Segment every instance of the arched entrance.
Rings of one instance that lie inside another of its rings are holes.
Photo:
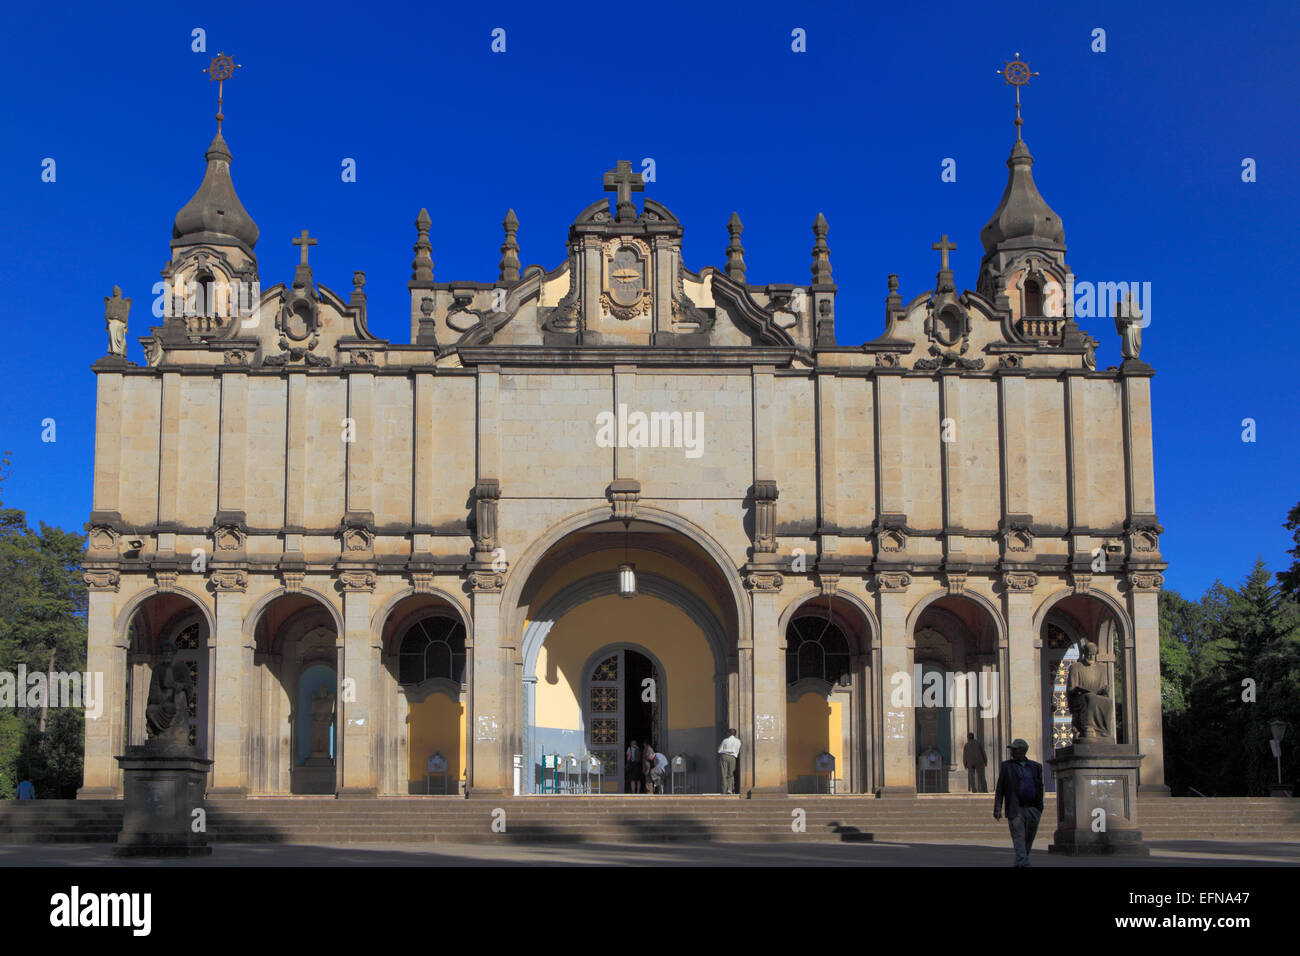
[[[333,794],[338,789],[339,697],[337,637],[339,622],[335,609],[313,593],[280,593],[268,597],[251,612],[245,624],[252,632],[254,649],[252,678],[243,710],[251,737],[249,791],[254,794]]]
[[[1067,677],[1069,665],[1080,658],[1083,645],[1089,641],[1097,646],[1099,662],[1107,668],[1113,702],[1113,729],[1115,743],[1131,743],[1130,723],[1132,710],[1131,647],[1125,639],[1127,620],[1117,607],[1093,594],[1068,594],[1045,603],[1039,614],[1039,631],[1042,647],[1042,685],[1043,753],[1050,755],[1073,742],[1073,725],[1067,702]],[[1055,781],[1046,762],[1044,772],[1046,789],[1055,791]]]
[[[624,752],[629,740],[648,736],[655,749],[669,756],[683,755],[689,768],[685,786],[696,792],[721,792],[715,749],[729,726],[744,727],[737,703],[740,678],[735,635],[739,628],[736,606],[724,572],[700,544],[683,534],[649,521],[615,522],[604,520],[559,538],[536,563],[519,593],[522,623],[520,701],[524,793],[540,791],[543,754],[597,756],[607,773],[607,792],[624,787]],[[635,566],[636,594],[629,599],[619,595],[618,567],[626,562]]]
[[[970,741],[982,747],[988,762],[993,763],[1001,752],[1005,699],[998,649],[998,623],[987,608],[975,599],[961,595],[946,595],[925,606],[916,619],[913,634],[915,646],[911,693],[914,721],[917,792],[970,792],[969,780],[963,761],[963,750]]]
[[[175,650],[175,660],[184,667],[195,692],[189,696],[189,712],[181,717],[188,725],[190,744],[211,758],[212,692],[212,677],[209,623],[200,606],[185,596],[175,593],[150,596],[132,613],[128,627],[128,653],[125,696],[127,720],[127,740],[132,745],[143,744],[147,738],[145,714],[153,670],[159,664],[164,646],[171,645]]]

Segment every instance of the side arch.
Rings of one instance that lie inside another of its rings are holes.
[[[282,587],[265,592],[245,615],[242,624],[242,634],[246,637],[252,637],[255,633],[257,624],[263,612],[277,598],[292,594]],[[314,599],[329,611],[338,635],[344,634],[345,630],[342,614],[339,608],[322,593],[312,588],[304,587],[293,593],[304,595]]]
[[[162,591],[156,585],[139,593],[126,604],[115,620],[113,625],[115,638],[121,639],[125,637],[133,616],[145,602],[152,598],[168,594],[176,594],[188,599],[198,607],[202,614],[210,635],[215,635],[215,617],[212,607],[205,601],[189,589],[182,587],[173,587],[168,591]]]
[[[1001,611],[993,601],[976,591],[964,589],[960,594],[950,595],[948,591],[940,589],[930,592],[917,603],[909,614],[906,623],[906,636],[909,643],[914,642],[915,628],[923,612],[935,602],[949,596],[962,599],[969,599],[986,611],[994,624],[998,646],[1005,644],[1008,639],[1008,629]]]

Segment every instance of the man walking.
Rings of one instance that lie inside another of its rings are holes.
[[[963,763],[968,773],[968,792],[975,793],[987,793],[986,772],[987,758],[984,749],[973,733],[968,733],[967,740],[963,752]]]
[[[1027,759],[1028,743],[1018,737],[1010,745],[1011,759],[1001,762],[997,784],[993,814],[996,820],[1001,820],[1004,801],[1006,806],[1006,813],[1018,867],[1030,867],[1030,854],[1043,809],[1044,786],[1042,765]]]
[[[718,749],[719,767],[722,780],[722,794],[727,795],[735,795],[734,783],[736,767],[741,745],[734,728],[729,728],[728,736],[723,739]]]

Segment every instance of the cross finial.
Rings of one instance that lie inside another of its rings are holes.
[[[233,58],[221,52],[213,58],[208,68],[203,71],[210,75],[210,81],[218,81],[218,108],[215,118],[218,124],[218,132],[220,132],[222,122],[224,118],[222,111],[223,101],[223,88],[224,80],[231,78],[235,69],[241,68],[240,64],[234,63]]]
[[[307,229],[303,229],[300,237],[293,238],[292,243],[301,247],[301,266],[308,266],[308,253],[309,247],[318,244],[318,240],[314,238],[309,238],[309,233]]]
[[[618,160],[616,168],[605,173],[603,181],[605,191],[617,192],[616,209],[616,221],[634,221],[636,217],[635,207],[631,200],[631,192],[644,192],[645,186],[641,174],[632,170],[630,161]]]
[[[1014,86],[1016,90],[1016,114],[1015,125],[1017,129],[1017,140],[1021,141],[1021,131],[1022,121],[1020,113],[1020,87],[1029,84],[1030,77],[1038,76],[1038,72],[1031,72],[1028,64],[1020,59],[1020,54],[1016,51],[1014,60],[1004,64],[1004,68],[998,71],[1004,78],[1005,84]]]
[[[941,241],[936,243],[932,244],[932,249],[941,252],[941,271],[949,271],[949,260],[948,255],[950,251],[955,251],[957,248],[956,244],[948,242],[948,237],[946,234],[941,237]]]

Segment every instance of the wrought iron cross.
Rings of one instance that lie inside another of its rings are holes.
[[[234,63],[233,58],[221,52],[213,58],[208,68],[203,71],[210,75],[210,81],[218,81],[218,108],[215,118],[218,123],[218,131],[220,132],[221,124],[224,118],[222,111],[223,103],[223,88],[224,80],[231,78],[235,69],[241,68],[240,64]]]
[[[309,238],[308,230],[304,229],[299,237],[293,238],[292,243],[301,247],[301,265],[305,266],[308,265],[308,255],[309,247],[318,244],[318,240],[314,238]]]
[[[1040,75],[1036,72],[1031,72],[1028,63],[1020,60],[1020,54],[1016,51],[1014,60],[1005,64],[1002,70],[996,71],[1004,76],[1005,84],[1014,86],[1016,90],[1016,114],[1015,125],[1017,129],[1017,140],[1021,141],[1021,131],[1022,121],[1020,113],[1020,87],[1029,84],[1030,77]]]

